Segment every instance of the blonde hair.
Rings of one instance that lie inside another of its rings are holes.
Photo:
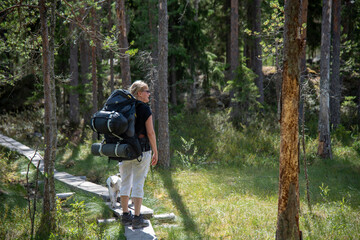
[[[147,82],[146,84],[145,82],[141,80],[137,80],[130,86],[129,90],[132,95],[136,98],[137,97],[137,93],[144,90],[146,88],[148,88]]]

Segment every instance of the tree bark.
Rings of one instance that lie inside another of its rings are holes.
[[[176,60],[174,55],[172,55],[171,58],[171,103],[175,106],[177,105],[177,101],[176,86],[176,81],[177,83],[176,76]]]
[[[169,129],[168,122],[169,124],[168,109],[168,45],[168,21],[167,4],[167,0],[159,0],[159,35],[158,39],[159,53],[159,103],[159,142],[159,164],[165,168],[170,168],[170,150]]]
[[[47,21],[47,12],[45,0],[40,0],[39,4],[42,39],[43,74],[44,88],[44,100],[45,114],[44,118],[45,136],[45,143],[46,147],[44,157],[44,190],[43,209],[43,213],[37,237],[43,239],[47,239],[55,228],[56,201],[55,196],[54,167],[56,153],[57,137],[56,106],[54,74],[53,63],[52,59],[54,54],[51,50],[52,43],[49,43],[49,35]],[[52,9],[53,15],[56,9]],[[50,36],[53,42],[54,36]],[[52,4],[52,8],[54,8],[55,4]],[[50,33],[54,33],[53,29]]]
[[[307,28],[302,28],[301,33],[301,37],[302,41],[305,45],[303,46],[301,55],[300,72],[300,95],[299,116],[299,120],[300,124],[302,122],[304,107],[304,86],[305,80],[307,77],[306,56],[306,46]],[[307,23],[308,2],[308,1],[309,0],[302,0],[301,12],[302,18],[302,26]]]
[[[238,40],[239,34],[238,27],[239,23],[238,21],[239,17],[238,10],[239,9],[238,0],[231,0],[231,4],[230,29],[230,75],[232,80],[234,80],[236,76],[236,71],[239,64],[239,44]]]
[[[91,25],[92,33],[91,31],[92,44],[91,48],[92,58],[92,86],[92,114],[94,114],[98,109],[98,92],[97,71],[97,53],[96,40],[97,42],[96,33],[96,28],[95,24],[96,20],[96,12],[95,7],[92,7],[91,12],[92,18]],[[92,138],[94,140],[96,140],[97,135],[94,131]]]
[[[252,69],[257,76],[255,79],[256,86],[258,87],[260,97],[259,95],[258,101],[263,104],[264,102],[263,78],[262,65],[262,54],[260,42],[261,42],[261,37],[259,36],[255,36],[254,41],[254,52],[253,57],[254,57]],[[254,26],[253,31],[260,35],[261,31],[261,0],[255,0],[254,5],[255,10],[255,14],[253,16],[253,20]]]
[[[114,55],[112,51],[110,50],[109,56],[110,64],[110,88],[112,93],[114,90],[114,64],[113,66],[114,60]],[[112,28],[113,24],[112,15],[112,10],[111,3],[112,5],[112,0],[108,0],[108,8],[109,6],[108,15],[108,31],[110,32]]]
[[[333,129],[337,128],[340,123],[340,110],[341,94],[341,90],[342,86],[340,76],[340,46],[341,24],[341,0],[333,0],[333,15],[332,34],[333,38],[332,47],[332,67],[330,87],[331,96],[330,99],[330,106],[331,112],[330,110],[331,120],[331,126]]]
[[[78,79],[79,75],[78,68],[78,39],[74,36],[76,36],[75,24],[74,23],[70,23],[70,33],[71,37],[70,46],[70,85],[71,87],[69,95],[69,109],[70,107],[69,116],[71,126],[75,127],[79,126],[80,122],[79,113],[79,95],[77,90],[78,84]]]
[[[332,158],[331,142],[330,133],[330,110],[329,105],[330,71],[330,44],[331,22],[332,1],[328,0],[323,0],[322,15],[321,40],[321,49],[320,72],[320,100],[319,123],[318,128],[319,134],[319,138],[318,155],[324,158]]]
[[[79,44],[80,52],[80,72],[81,82],[84,91],[80,94],[80,98],[79,100],[81,103],[83,107],[82,113],[84,120],[88,120],[91,118],[91,114],[92,110],[90,107],[91,106],[90,102],[91,100],[87,98],[86,94],[83,92],[87,92],[89,91],[88,87],[87,87],[90,82],[90,52],[89,40],[87,34],[83,31],[80,35],[80,40]],[[85,10],[82,9],[80,10],[81,16],[85,16]]]
[[[152,38],[151,44],[150,45],[152,62],[152,66],[151,81],[150,85],[151,95],[152,96],[150,100],[151,102],[152,111],[154,123],[158,120],[159,98],[159,94],[157,86],[158,86],[158,43],[157,45],[158,37],[157,26],[156,22],[154,23],[156,19],[154,16],[158,10],[153,1],[149,1],[148,3],[149,9],[148,7],[149,23],[149,27]]]
[[[239,9],[238,0],[231,0],[230,5],[230,47],[229,52],[230,50],[230,64],[229,75],[231,80],[236,81],[236,71],[239,65],[239,46],[238,39],[239,35],[238,26],[239,15],[238,10]],[[240,112],[239,108],[239,104],[233,99],[234,97],[234,91],[233,89],[230,93],[231,101],[230,106],[231,104],[231,117],[233,121],[237,122],[239,119]]]
[[[281,132],[280,155],[279,178],[279,188],[278,211],[276,238],[277,240],[300,239],[299,222],[299,155],[298,113],[299,99],[300,58],[302,45],[301,39],[298,32],[301,25],[301,20],[299,12],[301,5],[301,0],[287,0],[284,7],[285,13],[284,38],[284,59],[281,102]]]
[[[127,36],[127,26],[126,21],[125,4],[125,0],[117,0],[116,3],[116,11],[118,22],[119,41],[120,53],[120,64],[121,70],[122,86],[124,89],[128,89],[130,87],[131,83],[130,60],[130,56],[126,52],[129,48]]]

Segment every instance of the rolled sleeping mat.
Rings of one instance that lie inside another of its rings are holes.
[[[91,153],[96,156],[103,156],[112,157],[117,158],[115,157],[125,158],[129,158],[132,154],[133,150],[129,144],[111,143],[105,144],[97,143],[93,143],[91,147]]]
[[[128,128],[128,120],[120,113],[112,111],[113,112],[107,111],[100,111],[96,113],[95,113],[91,120],[91,128],[95,131],[104,134],[113,134],[116,136],[118,136],[124,133]]]
[[[135,115],[130,115],[128,119],[128,125],[127,123],[128,128],[125,133],[128,137],[133,137],[135,133]]]

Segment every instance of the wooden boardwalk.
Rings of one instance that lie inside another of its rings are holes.
[[[59,172],[55,170],[54,175],[55,179],[59,181],[64,183],[72,188],[81,190],[102,197],[107,204],[113,211],[116,216],[120,217],[122,213],[122,208],[118,205],[115,209],[110,206],[108,189],[106,187],[87,181],[82,178],[78,176],[74,176],[65,172]],[[32,159],[32,163],[37,167],[39,163],[39,169],[43,174],[44,168],[43,157],[38,153],[34,150],[18,142],[13,139],[6,136],[0,134],[0,145],[10,149],[19,153],[23,155],[30,160]],[[155,233],[149,220],[150,225],[146,228],[133,230],[131,226],[129,227],[125,227],[125,237],[130,240],[138,240],[157,239]],[[141,212],[144,216],[144,218],[149,219],[153,217],[153,210],[146,207],[147,206],[141,206]],[[129,205],[130,210],[134,213],[133,205]]]

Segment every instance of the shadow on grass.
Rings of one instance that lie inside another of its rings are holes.
[[[188,209],[182,199],[182,197],[179,193],[178,190],[174,184],[171,171],[161,170],[159,172],[160,174],[165,187],[167,190],[172,201],[175,206],[180,213],[183,220],[184,228],[188,237],[188,239],[194,239],[194,235],[196,239],[201,239],[202,237],[199,231],[198,227],[196,223],[193,219]]]

